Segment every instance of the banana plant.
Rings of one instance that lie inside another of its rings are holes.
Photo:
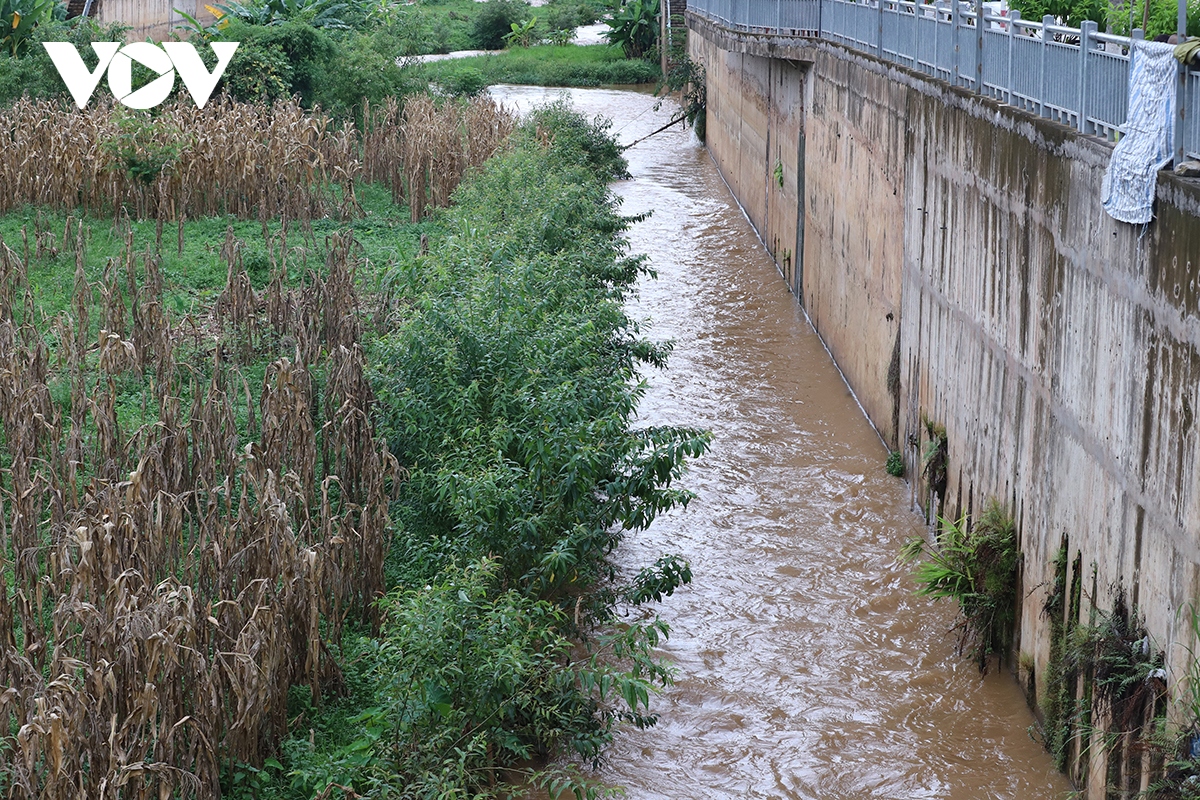
[[[606,23],[611,29],[604,34],[610,44],[620,45],[627,58],[641,58],[652,50],[657,41],[659,28],[658,17],[661,0],[630,0],[622,5]]]
[[[49,22],[53,17],[55,5],[54,0],[0,0],[0,48],[13,57],[18,57],[24,54],[28,48],[34,29],[39,25]]]
[[[535,35],[535,27],[539,18],[535,16],[522,24],[517,22],[511,23],[511,32],[502,38],[508,47],[529,47],[534,43]]]
[[[177,24],[176,28],[185,31],[191,39],[207,42],[219,38],[221,31],[229,27],[230,20],[225,12],[211,5],[206,4],[205,8],[214,16],[215,20],[211,25],[204,25],[194,16],[178,8],[173,10],[183,18],[184,22]]]

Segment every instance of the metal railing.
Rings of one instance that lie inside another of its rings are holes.
[[[1081,29],[1061,26],[1050,15],[1039,21],[1024,21],[1016,11],[1005,14],[984,13],[979,26],[974,4],[941,0],[932,4],[895,0],[690,0],[689,11],[720,25],[740,32],[824,39],[851,47],[1076,128],[1081,132],[1115,140],[1126,119],[1131,38],[1100,33],[1095,22],[1085,22]],[[1189,71],[1176,100],[1181,119],[1176,128],[1176,149],[1193,158],[1200,158],[1200,73]],[[1142,31],[1134,29],[1133,39],[1142,39]]]

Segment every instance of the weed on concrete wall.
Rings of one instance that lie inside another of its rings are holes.
[[[1041,703],[1043,742],[1061,768],[1082,787],[1098,773],[1089,766],[1099,758],[1106,790],[1111,796],[1133,797],[1144,787],[1143,773],[1161,772],[1165,749],[1179,751],[1179,736],[1168,742],[1164,730],[1167,690],[1164,654],[1153,645],[1138,610],[1129,606],[1122,586],[1113,588],[1109,611],[1095,611],[1086,625],[1079,620],[1081,589],[1079,555],[1071,566],[1072,578],[1068,592],[1068,550],[1065,540],[1055,559],[1055,579],[1045,610],[1051,621],[1051,653],[1045,674],[1045,688]],[[1169,792],[1150,796],[1181,797]]]
[[[916,594],[936,599],[951,598],[958,602],[961,614],[953,630],[959,635],[958,648],[960,653],[968,653],[985,673],[991,655],[1005,653],[1011,644],[1015,620],[1017,571],[1021,556],[1017,543],[1015,522],[1008,509],[993,498],[979,517],[973,521],[965,515],[957,521],[939,518],[939,530],[936,546],[930,546],[922,536],[916,536],[907,543],[902,552],[902,561],[918,563],[913,573],[918,586]]]

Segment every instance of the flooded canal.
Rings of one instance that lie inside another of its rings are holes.
[[[647,374],[651,387],[639,411],[642,423],[705,426],[714,432],[712,452],[695,464],[685,483],[700,496],[686,511],[661,518],[650,531],[629,536],[618,557],[631,574],[664,552],[679,553],[691,561],[695,582],[658,606],[673,632],[662,651],[678,665],[678,683],[656,700],[658,727],[621,734],[602,773],[604,781],[625,786],[631,800],[723,798],[960,798],[1058,798],[1071,788],[1026,731],[1034,720],[1010,675],[980,677],[974,665],[956,656],[948,631],[955,608],[913,596],[907,569],[895,557],[905,539],[921,530],[921,519],[909,509],[907,486],[882,468],[887,454],[700,143],[678,126],[628,151],[633,179],[616,186],[626,213],[654,212],[630,232],[633,251],[648,254],[659,278],[644,281],[633,316],[651,321],[651,337],[676,341],[669,370]],[[653,111],[654,98],[631,92],[571,89],[569,96],[582,112],[610,117],[621,140],[631,142],[670,120],[671,108]],[[495,92],[508,105],[525,106],[546,98],[547,90],[505,86]]]

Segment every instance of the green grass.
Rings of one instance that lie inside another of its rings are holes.
[[[655,83],[661,77],[658,65],[639,59],[626,59],[619,48],[605,44],[591,45],[539,46],[506,50],[497,54],[441,61],[410,67],[421,72],[429,81],[456,93],[462,87],[469,91],[472,84],[483,86],[501,83],[548,86],[593,86]]]
[[[218,256],[228,228],[245,243],[243,259],[255,288],[260,290],[270,277],[265,248],[262,223],[228,216],[185,221],[182,252],[178,248],[178,228],[173,224],[164,224],[160,256],[167,309],[182,315],[205,307],[221,292],[228,272]],[[370,265],[387,266],[415,249],[424,225],[411,225],[407,208],[394,204],[386,187],[362,184],[355,189],[364,214],[348,221],[323,219],[312,221],[312,235],[319,241],[334,231],[352,229]],[[38,312],[50,318],[69,306],[74,288],[75,260],[72,253],[46,253],[33,260],[28,278]],[[27,229],[31,255],[36,252],[35,230],[53,232],[60,247],[67,213],[29,207],[0,217],[0,239],[19,254],[23,252],[22,228]],[[108,259],[120,259],[124,246],[123,236],[109,219],[87,218],[85,274],[90,283],[100,281]],[[156,224],[153,220],[130,221],[136,252],[143,253],[156,242]],[[298,280],[303,269],[321,267],[310,246],[289,263],[289,277]],[[290,225],[289,242],[296,247],[306,235],[294,220]],[[276,219],[266,223],[270,235],[278,234],[282,224]],[[119,276],[124,287],[123,271]]]

